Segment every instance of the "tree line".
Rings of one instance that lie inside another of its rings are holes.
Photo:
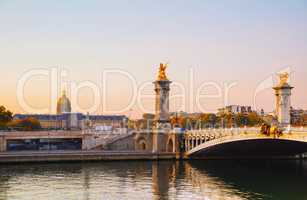
[[[30,117],[23,119],[13,119],[13,113],[9,110],[7,110],[4,106],[0,106],[0,130],[11,130],[28,131],[39,130],[41,129],[41,125],[39,121],[35,118]]]
[[[171,115],[170,120],[170,124],[174,127],[178,127],[189,130],[194,129],[217,128],[243,127],[250,127],[259,126],[265,122],[263,118],[255,112],[250,113],[242,114],[227,113],[219,115],[212,113],[205,113],[194,115],[179,115],[175,114]],[[138,120],[130,120],[128,124],[129,128],[142,129],[152,129],[155,125],[155,115],[147,113],[143,114],[143,118]]]

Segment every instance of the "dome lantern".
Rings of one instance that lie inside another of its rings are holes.
[[[70,101],[67,97],[66,95],[66,91],[64,89],[62,92],[62,96],[58,99],[57,104],[57,114],[70,113],[71,111],[71,105]]]

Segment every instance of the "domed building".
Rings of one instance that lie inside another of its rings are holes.
[[[127,116],[121,115],[88,115],[90,114],[85,115],[81,113],[71,113],[71,103],[66,95],[66,91],[63,91],[61,96],[57,102],[57,114],[15,114],[13,119],[18,119],[20,120],[29,118],[29,117],[37,119],[40,122],[42,129],[53,130],[81,130],[89,128],[94,128],[98,131],[108,131],[112,130],[112,131],[116,130],[117,131],[121,129],[125,130],[128,120]]]
[[[70,113],[71,111],[71,103],[69,99],[68,99],[66,95],[66,91],[64,91],[63,90],[62,95],[58,100],[57,105],[57,114]]]

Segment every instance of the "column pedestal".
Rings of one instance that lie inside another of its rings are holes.
[[[294,88],[292,87],[286,83],[287,84],[280,85],[276,87],[272,88],[275,90],[276,102],[275,114],[280,126],[285,127],[286,127],[290,126],[291,122],[290,110],[291,108],[291,98],[290,100],[291,94],[291,90]]]

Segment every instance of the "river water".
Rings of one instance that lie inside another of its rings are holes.
[[[191,199],[219,200],[236,199],[258,199],[295,200],[307,199],[307,161],[290,160],[276,161],[261,160],[253,161],[213,161],[200,160],[196,161],[162,161],[158,162],[144,161],[76,163],[69,163],[0,165],[0,200],[93,200],[116,199]]]

